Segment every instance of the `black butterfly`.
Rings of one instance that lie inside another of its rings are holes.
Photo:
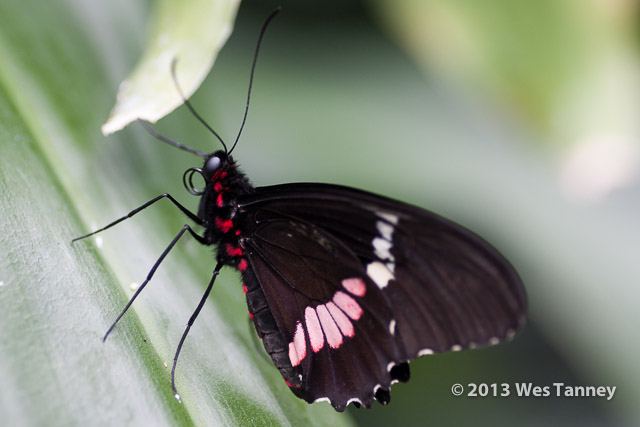
[[[267,352],[294,394],[308,402],[327,401],[338,411],[343,411],[348,404],[369,407],[374,399],[385,405],[390,401],[390,386],[396,382],[407,382],[410,375],[408,362],[420,356],[493,344],[512,336],[523,322],[526,304],[524,288],[515,270],[500,253],[472,232],[431,212],[393,200],[355,189],[327,184],[300,183],[255,188],[238,168],[231,155],[242,129],[230,151],[214,130],[204,123],[222,142],[224,149],[207,155],[156,133],[148,124],[142,123],[155,137],[205,158],[203,167],[188,169],[182,179],[189,193],[201,196],[198,214],[193,214],[168,194],[161,195],[98,231],[75,239],[82,239],[114,225],[163,198],[168,198],[195,223],[205,228],[203,237],[185,225],[160,257],[143,283],[106,334],[105,338],[148,282],[161,262],[186,231],[203,245],[217,245],[217,263],[211,280],[179,343],[172,371],[172,384],[175,392],[174,374],[178,355],[189,330],[210,292],[217,274],[226,265],[241,272],[250,315]],[[260,34],[251,72],[251,83],[263,32],[277,10],[267,18]],[[201,191],[194,186],[193,178],[198,173],[207,182]],[[204,122],[185,98],[185,104],[200,121]],[[171,69],[175,80],[175,61]]]

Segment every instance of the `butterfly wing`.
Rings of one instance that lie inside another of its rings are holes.
[[[288,350],[291,367],[287,374],[295,375],[292,391],[307,401],[327,399],[340,411],[350,400],[369,406],[374,396],[384,404],[389,400],[388,390],[393,381],[409,379],[408,360],[424,355],[497,343],[515,332],[524,319],[526,300],[521,281],[508,261],[486,242],[468,230],[437,215],[416,207],[350,188],[324,184],[289,184],[262,188],[239,202],[246,214],[249,267],[249,281],[261,289],[281,340],[277,347]]]
[[[256,225],[245,245],[249,266],[244,276],[248,296],[254,297],[255,292],[263,292],[268,305],[257,313],[252,312],[259,333],[265,341],[265,346],[294,393],[309,402],[328,399],[336,409],[343,410],[351,400],[370,407],[376,386],[389,384],[388,363],[403,358],[387,328],[394,315],[380,292],[367,292],[375,286],[367,277],[357,257],[337,240],[310,224],[297,221],[270,211],[258,210],[252,214]],[[278,332],[264,331],[264,316],[267,309],[273,316]],[[289,359],[282,358],[285,352]]]

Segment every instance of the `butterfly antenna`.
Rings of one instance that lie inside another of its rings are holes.
[[[183,150],[197,155],[205,158],[208,154],[197,150],[182,144],[159,133],[147,122],[138,118],[138,122],[144,127],[147,132],[157,139],[164,142]]]
[[[171,73],[174,84],[183,102],[194,116],[199,121],[213,134],[215,135],[222,145],[226,153],[228,152],[227,147],[223,140],[215,130],[196,112],[194,108],[188,100],[184,95],[178,83],[176,74],[176,70],[177,58],[174,58],[171,63]]]
[[[228,154],[231,154],[238,142],[244,127],[246,120],[250,103],[251,92],[254,76],[255,69],[260,48],[263,37],[269,24],[274,17],[281,11],[281,7],[277,7],[279,8],[274,9],[271,13],[266,19],[261,29],[258,39],[255,51],[252,65],[250,75],[246,106],[241,126],[238,133],[234,143],[230,150]]]

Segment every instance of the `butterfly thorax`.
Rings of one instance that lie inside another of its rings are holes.
[[[238,207],[238,198],[255,190],[247,178],[238,168],[232,157],[228,156],[223,151],[218,151],[210,156],[205,162],[203,169],[203,174],[207,182],[199,205],[198,216],[205,221],[205,237],[209,244],[218,246],[218,260],[227,265],[237,267],[241,269],[246,268],[246,263],[242,241],[242,228],[241,224],[242,214]],[[217,165],[216,156],[221,162]]]

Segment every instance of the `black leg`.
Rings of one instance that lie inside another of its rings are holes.
[[[215,281],[215,280],[224,264],[219,261],[213,272],[213,275],[207,288],[196,309],[190,318],[179,343],[175,354],[171,374],[171,382],[173,391],[177,400],[181,400],[175,385],[175,371],[179,355],[184,342],[189,331],[204,305],[209,295]]]
[[[136,291],[120,314],[109,328],[103,338],[104,342],[112,330],[130,307],[134,301],[150,280],[161,263],[185,232],[189,231],[193,237],[200,242],[204,244],[205,239],[197,234],[186,224],[168,246],[155,263],[142,284]]]
[[[154,203],[164,198],[167,198],[184,213],[194,222],[199,225],[204,225],[204,221],[190,211],[176,200],[170,195],[170,194],[166,193],[158,196],[139,207],[133,210],[126,215],[116,220],[104,227],[100,229],[82,236],[72,239],[71,243],[85,238],[110,228],[123,221],[129,218],[148,207]]]

